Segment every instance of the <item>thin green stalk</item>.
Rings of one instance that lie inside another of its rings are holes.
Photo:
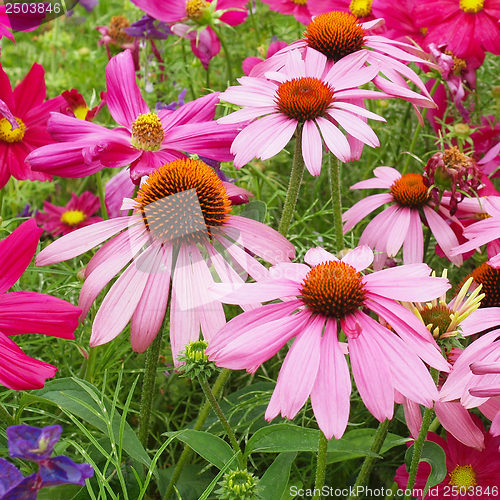
[[[409,472],[409,476],[406,491],[410,492],[412,491],[416,481],[417,471],[423,448],[432,420],[434,413],[433,408],[425,408],[420,431],[418,436],[413,445],[413,453]],[[439,378],[439,371],[431,367],[431,374],[435,382],[437,383]],[[411,494],[406,494],[403,500],[407,500],[411,499]]]
[[[181,49],[183,61],[184,65],[183,66],[184,68],[190,68],[190,66],[187,59],[187,53],[185,45],[186,42],[183,38],[181,41]],[[189,73],[188,84],[192,99],[196,99],[197,96],[195,92],[194,87],[192,83],[193,79],[192,80],[190,72],[191,73],[190,69],[189,69]]]
[[[163,328],[161,328],[146,353],[145,371],[143,380],[139,422],[139,440],[146,449],[149,432],[149,427],[156,377],[163,332]]]
[[[341,172],[340,170],[341,164],[340,160],[332,162],[331,155],[329,155],[329,172],[331,193],[333,208],[333,214],[334,222],[336,251],[339,252],[343,249],[344,245],[343,227],[342,220],[341,184]]]
[[[232,447],[235,453],[237,454],[241,469],[246,469],[246,464],[242,453],[233,430],[232,429],[217,401],[213,394],[209,385],[206,379],[199,377],[199,381],[202,388],[204,394],[207,400],[218,417],[226,432],[229,438]]]
[[[359,497],[356,491],[362,491],[362,487],[367,485],[371,472],[377,458],[372,456],[367,456],[365,458],[355,483],[352,489],[353,493],[349,496],[348,500],[353,500]],[[370,451],[375,454],[379,454],[388,432],[390,421],[387,419],[379,424],[377,431],[374,437]]]
[[[305,165],[302,154],[302,124],[299,124],[296,131],[294,156],[293,161],[291,174],[282,214],[278,229],[281,234],[286,237],[288,232],[298,197],[304,171]]]
[[[257,3],[254,4],[252,0],[251,0],[247,6],[247,8],[251,22],[252,26],[254,29],[256,36],[257,40],[260,42],[261,38],[260,31],[258,27],[258,23],[256,22],[255,17],[253,10],[254,7],[257,8]]]
[[[407,171],[411,157],[415,149],[416,144],[422,129],[425,125],[424,121],[427,113],[428,108],[424,108],[421,114],[424,125],[417,123],[416,129],[415,129],[408,153],[402,171],[404,175]],[[431,97],[433,96],[436,90],[440,83],[437,79],[430,92]]]
[[[87,360],[86,361],[85,375],[84,379],[89,382],[93,383],[93,377],[96,359],[96,347],[89,347]]]
[[[313,498],[315,499],[321,497],[321,490],[324,484],[326,469],[326,462],[327,454],[328,440],[321,430],[318,445],[318,450],[315,481],[314,494]]]
[[[392,500],[395,496],[399,488],[398,484],[395,482],[394,482],[391,487],[390,491],[388,493],[385,498],[385,500]]]
[[[184,449],[176,465],[172,476],[168,485],[164,496],[164,500],[169,500],[174,490],[174,487],[178,480],[186,463],[192,455],[192,450],[189,446],[185,445]],[[225,369],[222,370],[217,378],[211,391],[215,398],[218,398],[222,392],[224,386],[231,374],[231,370]],[[201,430],[210,412],[211,406],[207,399],[204,404],[193,427],[194,430]]]
[[[225,55],[226,65],[226,79],[229,85],[233,81],[232,62],[230,51],[228,49],[224,38],[221,34],[221,31],[212,24],[212,28],[218,37]]]
[[[100,201],[100,207],[101,215],[104,220],[108,219],[108,216],[105,204],[105,193],[103,184],[102,179],[102,175],[101,171],[97,171],[95,176],[98,194]]]

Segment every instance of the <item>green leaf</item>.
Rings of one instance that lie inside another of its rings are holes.
[[[289,478],[291,466],[296,457],[297,453],[291,452],[287,452],[285,453],[280,453],[271,465],[266,471],[260,480],[259,485],[261,488],[260,494],[264,500],[273,500],[281,498],[287,486]]]
[[[446,461],[446,455],[443,449],[438,444],[431,441],[425,441],[424,444],[419,462],[426,462],[430,464],[431,470],[426,483],[422,497],[424,499],[429,489],[438,484],[441,483],[446,476],[447,472]],[[408,472],[410,470],[411,462],[413,457],[414,445],[413,445],[407,449],[405,456],[405,461]]]
[[[255,451],[272,453],[289,452],[298,452],[302,451],[317,452],[319,434],[318,430],[304,428],[291,424],[284,423],[272,425],[259,429],[248,441],[245,451],[246,457]],[[370,447],[376,429],[355,429],[345,433],[341,440],[332,439],[329,443],[327,462],[332,463],[365,456],[379,457],[371,452]],[[384,453],[394,446],[403,445],[408,439],[389,433],[380,452]]]
[[[231,447],[222,439],[208,432],[207,432],[188,429],[177,432],[179,433],[171,432],[165,433],[164,435],[175,437],[189,446],[197,453],[209,462],[217,467],[217,468],[222,469],[226,463],[233,459],[234,453]]]
[[[107,414],[103,414],[103,410],[98,403],[103,397],[98,389],[86,381],[72,377],[53,380],[46,383],[44,388],[32,393],[39,398],[56,405],[62,410],[70,413],[108,435],[108,430],[105,419],[109,417],[111,410],[111,402],[105,396],[103,402]],[[130,457],[149,467],[152,461],[128,423],[122,424],[119,412],[115,409],[111,425],[114,436],[109,436],[117,443],[120,437],[120,425],[123,425],[123,448]]]
[[[260,200],[254,200],[245,205],[241,212],[241,216],[255,220],[260,222],[264,221],[267,211],[267,207],[266,203]]]

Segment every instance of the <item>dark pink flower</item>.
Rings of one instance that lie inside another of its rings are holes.
[[[416,18],[419,26],[427,29],[426,36],[426,42],[431,43],[442,44],[447,42],[447,49],[457,57],[467,59],[471,57],[481,59],[486,51],[496,54],[500,54],[500,25],[498,21],[500,14],[500,0],[420,0],[416,7]]]
[[[38,212],[35,218],[38,224],[46,231],[50,233],[54,236],[63,235],[85,226],[101,221],[103,218],[93,215],[100,207],[100,203],[99,198],[90,192],[86,191],[79,196],[73,193],[69,202],[64,206],[56,206],[46,201],[43,204],[43,211]]]
[[[498,498],[498,478],[500,474],[500,453],[498,449],[500,442],[500,438],[485,432],[483,427],[478,418],[477,423],[484,435],[485,448],[481,451],[464,445],[447,432],[446,441],[435,433],[428,433],[427,440],[437,444],[444,450],[446,457],[447,474],[444,480],[436,486],[432,487],[428,497],[443,500],[451,498],[455,499],[480,500]],[[428,477],[431,471],[430,465],[426,462],[420,462],[417,471],[417,477],[414,488],[423,491]],[[400,488],[404,490],[408,482],[408,473],[404,464],[398,468],[394,479]],[[460,494],[451,494],[453,486]],[[416,497],[419,500],[423,499],[421,495]]]
[[[27,291],[18,291],[6,293],[19,278],[28,266],[36,250],[42,229],[38,228],[34,220],[30,219],[17,228],[12,234],[0,242],[0,384],[15,390],[37,389],[43,387],[46,378],[53,377],[58,368],[49,364],[27,356],[8,336],[32,333],[38,333],[63,338],[74,339],[73,333],[78,324],[78,320],[81,310],[64,300],[44,294]]]
[[[13,128],[7,118],[0,118],[0,189],[6,184],[11,175],[20,180],[50,180],[51,176],[40,172],[33,172],[25,162],[25,158],[30,152],[39,147],[54,142],[46,128],[49,112],[54,111],[60,111],[64,105],[64,100],[61,96],[45,101],[46,91],[44,76],[44,68],[36,62],[22,81],[12,90],[8,76],[0,65],[0,96],[14,116],[18,124],[18,128]]]

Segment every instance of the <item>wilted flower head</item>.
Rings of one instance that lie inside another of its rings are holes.
[[[437,152],[429,159],[425,168],[424,183],[429,189],[435,203],[439,204],[444,191],[449,191],[449,205],[450,216],[456,213],[458,203],[463,199],[465,195],[474,196],[481,184],[481,172],[478,165],[474,159],[461,152],[455,145],[441,152]]]

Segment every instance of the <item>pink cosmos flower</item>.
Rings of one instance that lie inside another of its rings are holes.
[[[234,165],[238,169],[255,157],[265,160],[275,155],[286,146],[299,125],[302,130],[302,152],[306,167],[311,174],[317,176],[321,172],[323,142],[334,155],[342,161],[349,161],[354,155],[351,145],[338,126],[342,126],[349,136],[373,147],[379,146],[379,141],[372,129],[366,124],[363,118],[386,121],[381,117],[363,108],[362,100],[367,91],[355,88],[370,81],[376,73],[373,67],[364,67],[367,55],[362,53],[356,57],[340,61],[329,69],[326,56],[309,48],[304,53],[304,60],[298,50],[286,53],[286,63],[280,72],[267,73],[267,78],[245,77],[238,79],[242,86],[232,86],[221,94],[221,99],[245,107],[218,120],[219,123],[228,124],[241,122],[261,117],[243,128],[232,144],[231,151],[235,154]]]
[[[498,449],[500,442],[500,437],[493,437],[491,433],[486,433],[480,420],[476,417],[477,424],[484,437],[485,447],[482,451],[468,447],[456,440],[451,434],[447,433],[446,441],[435,433],[428,433],[427,440],[436,443],[444,450],[446,457],[447,474],[441,483],[430,488],[427,498],[435,498],[439,500],[445,500],[451,497],[455,499],[480,500],[497,498],[498,484],[498,478],[500,474],[500,453]],[[428,478],[431,472],[431,466],[426,462],[422,462],[418,465],[416,482],[413,490],[423,492]],[[398,468],[394,479],[400,488],[404,490],[408,484],[409,474],[404,464]],[[422,500],[422,495],[420,494],[417,499]],[[455,490],[457,494],[450,495]]]
[[[222,304],[209,296],[208,288],[213,282],[212,269],[222,281],[242,282],[241,269],[257,280],[267,276],[267,269],[249,254],[246,250],[272,263],[290,260],[294,255],[294,248],[287,240],[274,230],[259,222],[231,214],[231,205],[229,200],[231,184],[226,187],[209,166],[198,160],[179,159],[160,167],[141,186],[134,200],[125,200],[124,208],[134,208],[134,214],[96,223],[60,238],[40,252],[36,260],[37,265],[45,265],[66,260],[81,254],[110,239],[94,256],[87,265],[79,302],[85,316],[98,295],[121,270],[126,268],[107,293],[95,317],[90,340],[90,346],[101,345],[114,339],[130,321],[131,341],[133,351],[142,352],[150,345],[163,323],[170,291],[170,338],[175,362],[186,344],[197,339],[201,330],[205,339],[210,340],[226,322]]]
[[[80,228],[103,220],[100,217],[92,215],[99,210],[100,206],[99,198],[87,190],[79,196],[73,193],[69,202],[64,206],[56,206],[46,201],[42,205],[45,212],[41,211],[36,214],[35,221],[46,231],[55,236],[67,234]]]
[[[315,0],[310,2],[311,4],[310,10],[315,15],[336,11],[347,12],[358,18],[362,22],[366,22],[371,21],[375,18],[372,11],[373,0]]]
[[[64,100],[61,96],[45,101],[46,91],[44,76],[44,68],[36,62],[22,81],[12,90],[8,76],[0,65],[0,96],[10,110],[18,124],[18,128],[13,128],[7,118],[0,118],[0,189],[7,183],[11,175],[20,180],[50,180],[50,175],[38,172],[33,172],[25,163],[26,156],[33,150],[41,146],[52,143],[53,139],[46,130],[46,126],[50,111],[60,111],[64,105]]]
[[[209,0],[174,0],[167,2],[160,0],[132,0],[132,2],[152,17],[161,21],[169,23],[174,23],[171,27],[171,31],[177,35],[191,40],[191,47],[195,56],[199,58],[207,71],[210,60],[220,52],[220,40],[212,27],[218,24],[226,24],[234,27],[244,22],[247,16],[246,6],[248,2],[244,0],[219,0],[215,1]]]
[[[108,181],[105,186],[105,204],[107,213],[110,218],[117,217],[121,215],[128,215],[129,210],[125,209],[123,211],[121,207],[124,198],[129,198],[133,197],[136,187],[130,178],[130,174],[129,169],[126,168],[122,170]]]
[[[307,24],[311,21],[314,14],[312,8],[316,0],[266,0],[261,0],[268,5],[270,10],[286,15],[293,15],[297,21],[303,24]]]
[[[364,245],[350,252],[341,260],[319,247],[308,251],[304,259],[309,265],[283,263],[270,269],[270,279],[253,283],[237,285],[219,284],[212,287],[225,303],[263,302],[281,298],[283,302],[269,304],[242,314],[233,319],[210,341],[206,352],[217,365],[231,369],[245,369],[252,373],[295,337],[281,370],[265,416],[270,421],[279,414],[292,420],[310,396],[312,406],[318,425],[328,439],[334,436],[339,440],[345,431],[349,414],[351,384],[348,366],[345,356],[348,350],[353,376],[360,395],[368,410],[380,421],[393,416],[395,390],[412,400],[429,407],[437,396],[436,387],[423,361],[443,371],[448,371],[448,364],[442,356],[431,334],[419,320],[395,300],[429,300],[440,295],[451,286],[446,279],[429,277],[430,269],[424,263],[402,266],[364,275],[360,273],[373,262],[373,252]],[[391,331],[367,314],[369,309],[392,326]],[[347,347],[338,340],[339,327],[347,335]]]
[[[267,72],[281,69],[286,61],[286,53],[295,49],[303,50],[308,47],[320,52],[327,57],[329,66],[345,57],[355,57],[366,56],[365,63],[371,66],[375,73],[373,83],[381,90],[393,96],[400,97],[410,102],[415,106],[436,107],[426,87],[418,76],[406,63],[412,62],[430,65],[427,54],[410,44],[393,40],[373,32],[384,24],[383,18],[364,23],[360,23],[356,17],[346,12],[329,12],[317,16],[307,27],[304,38],[291,44],[278,52],[271,58],[254,67],[250,76],[262,76]],[[423,94],[410,90],[407,80],[413,83]]]
[[[53,114],[49,121],[49,130],[54,138],[62,142],[38,149],[26,159],[34,169],[63,177],[78,178],[92,174],[106,167],[121,167],[131,164],[130,177],[135,181],[167,162],[186,156],[183,152],[191,152],[221,161],[231,161],[233,157],[229,152],[229,147],[236,134],[234,127],[220,125],[213,121],[218,98],[217,93],[207,95],[189,103],[174,111],[164,109],[157,112],[151,112],[141,95],[135,77],[134,67],[130,51],[124,51],[111,59],[106,68],[107,93],[106,100],[109,111],[120,127],[111,130],[97,124],[60,114]]]
[[[428,43],[442,44],[447,42],[447,49],[451,51],[453,55],[463,59],[473,58],[482,59],[485,51],[500,55],[500,26],[498,22],[500,15],[500,0],[421,0],[416,7],[416,19],[419,26],[427,29],[426,36]]]
[[[36,250],[42,230],[37,227],[34,220],[30,219],[22,224],[10,235],[0,242],[0,384],[15,390],[37,389],[43,387],[46,378],[53,377],[58,368],[28,356],[8,337],[15,335],[38,333],[61,338],[74,339],[73,333],[77,326],[80,309],[65,301],[49,295],[27,291],[16,291],[6,293],[20,277],[28,266]]]
[[[425,186],[422,174],[410,173],[402,175],[394,168],[383,166],[374,169],[375,177],[355,184],[350,189],[368,189],[379,188],[388,189],[389,192],[368,196],[358,202],[343,214],[344,232],[348,231],[370,213],[385,204],[391,204],[372,219],[363,232],[359,244],[366,244],[380,253],[378,264],[385,262],[385,256],[394,257],[403,246],[403,260],[405,264],[422,262],[424,255],[422,220],[427,224],[447,258],[456,265],[461,265],[463,261],[461,256],[451,251],[458,243],[458,239],[448,224],[449,219],[459,224],[455,218],[451,217],[448,210],[440,204],[437,208]]]
[[[470,225],[464,229],[463,234],[469,241],[451,250],[451,254],[456,256],[461,254],[478,248],[483,245],[494,241],[498,239],[500,234],[500,197],[493,196],[486,199],[484,203],[485,211],[490,217]],[[489,259],[488,263],[494,267],[500,267],[500,252]]]

